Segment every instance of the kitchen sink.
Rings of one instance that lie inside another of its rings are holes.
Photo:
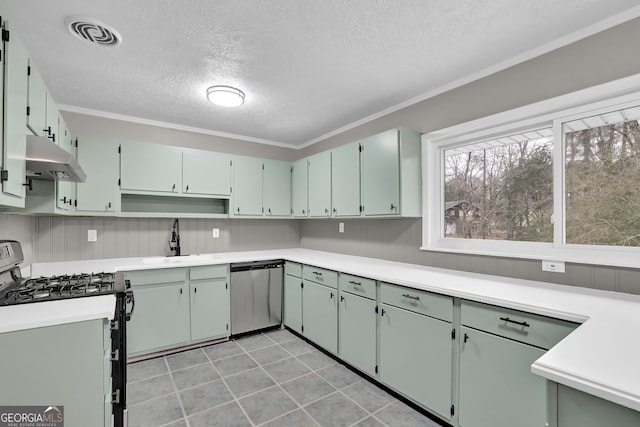
[[[141,263],[150,265],[157,264],[175,264],[186,263],[203,262],[211,260],[219,259],[219,256],[212,254],[201,254],[197,255],[196,254],[192,255],[172,256],[160,257],[162,256],[143,258]]]

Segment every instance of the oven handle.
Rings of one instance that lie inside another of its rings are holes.
[[[125,314],[126,318],[125,316],[126,321],[130,321],[135,309],[135,299],[133,293],[134,292],[130,290],[126,292],[126,296],[125,303],[127,304],[131,303],[131,310]]]

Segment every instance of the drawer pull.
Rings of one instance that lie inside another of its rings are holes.
[[[419,296],[412,296],[409,294],[405,294],[401,295],[405,298],[407,298],[412,299],[417,301],[421,299],[420,298]]]
[[[348,282],[348,283],[358,286],[362,286],[362,283],[360,282],[354,281],[352,280]]]
[[[523,322],[512,320],[507,317],[500,317],[500,320],[522,326],[523,327],[528,327],[531,325],[524,321],[521,321]]]
[[[313,271],[312,273],[315,275],[320,276],[322,276],[322,273],[320,272]]]
[[[469,336],[466,332],[464,335],[463,342],[466,343],[468,341],[469,337]]]

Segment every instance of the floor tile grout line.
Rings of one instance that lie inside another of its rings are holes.
[[[229,386],[225,380],[221,373],[218,369],[205,351],[205,355],[210,361],[213,367],[220,377],[223,383],[233,398],[233,400],[239,408],[251,425],[251,426],[255,427],[255,423],[251,419],[239,401],[235,394]],[[246,353],[243,347],[239,345],[234,341],[235,343],[242,351]],[[206,410],[212,409],[211,407]]]
[[[312,420],[318,425],[320,426],[320,423],[305,410],[303,406],[298,403],[282,386],[282,383],[278,381],[274,378],[266,371],[262,365],[258,364],[258,365],[265,373],[275,384],[285,395],[289,397],[289,399]],[[280,414],[279,416],[274,418],[270,420],[265,421],[265,423],[272,421],[285,414]],[[288,381],[292,380],[296,378],[299,378],[307,374],[307,373],[294,378],[289,379]],[[249,357],[251,357],[257,364],[257,362],[249,353]],[[296,356],[291,356],[296,360],[298,360]],[[287,351],[286,348],[283,350]],[[282,360],[287,360],[286,358]]]
[[[175,391],[176,397],[180,406],[183,416],[184,419],[187,427],[190,427],[190,423],[189,423],[183,403],[179,392],[174,380],[172,372],[168,362],[167,358],[163,356],[165,363],[166,364],[169,371],[170,378]]]

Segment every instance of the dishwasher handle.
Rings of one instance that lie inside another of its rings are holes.
[[[230,271],[233,272],[245,271],[265,269],[281,268],[285,265],[283,260],[268,260],[266,261],[258,261],[250,262],[234,263],[230,264]]]

